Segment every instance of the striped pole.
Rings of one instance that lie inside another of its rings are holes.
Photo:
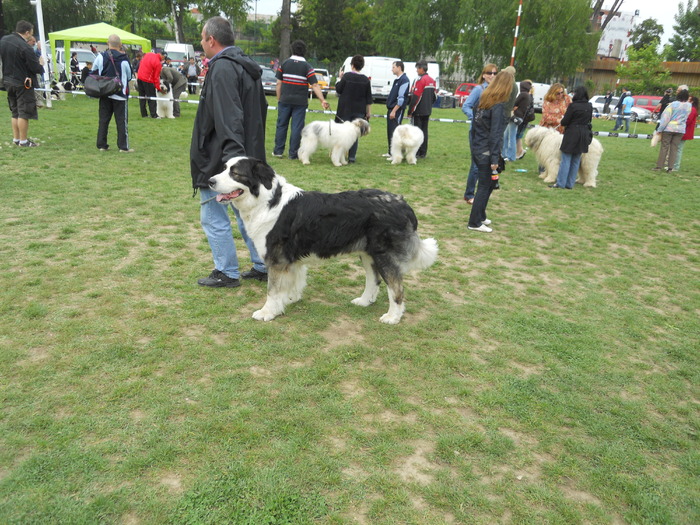
[[[519,4],[517,17],[514,37],[514,41],[511,55],[510,66],[514,66],[516,48],[517,46],[517,42],[519,33],[519,29],[521,17],[522,12],[523,0],[519,0]]]

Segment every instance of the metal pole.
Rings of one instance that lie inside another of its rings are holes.
[[[44,81],[44,88],[50,85],[48,69],[48,61],[45,47],[43,13],[42,4],[42,0],[30,0],[30,3],[36,7],[37,19],[37,27],[39,34],[39,38],[41,54],[44,62],[44,71],[43,75]],[[46,98],[46,105],[48,108],[52,108],[52,103],[50,90],[45,92]]]
[[[519,0],[519,4],[516,23],[515,30],[514,39],[511,57],[510,66],[514,66],[517,43],[519,33],[519,29],[521,17],[522,12],[523,0]]]

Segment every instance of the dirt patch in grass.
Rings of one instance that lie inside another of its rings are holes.
[[[365,337],[360,331],[358,325],[347,318],[343,317],[336,322],[332,324],[325,330],[320,335],[327,341],[327,345],[324,351],[330,351],[342,345],[351,345],[357,343],[364,343]]]
[[[434,444],[426,440],[418,440],[411,443],[415,451],[409,456],[398,459],[394,470],[397,474],[404,482],[415,483],[422,485],[427,485],[433,482],[434,477],[432,473],[437,466],[427,458],[434,450]]]

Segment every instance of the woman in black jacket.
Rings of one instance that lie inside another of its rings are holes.
[[[371,86],[369,78],[360,72],[363,68],[365,64],[364,56],[356,55],[351,58],[351,71],[345,73],[341,79],[335,84],[335,90],[339,97],[338,106],[335,122],[340,123],[360,118],[369,121],[371,110],[372,99]],[[358,147],[358,141],[355,142],[348,152],[348,162],[353,164],[356,160],[356,155]]]
[[[505,102],[509,100],[514,82],[514,77],[509,71],[501,71],[483,92],[480,98],[478,107],[475,111],[472,121],[470,149],[472,158],[477,167],[478,173],[478,185],[468,224],[468,229],[488,233],[493,230],[488,226],[492,223],[486,216],[486,209],[491,192],[498,186],[498,169],[500,153],[502,149],[504,132],[508,118],[504,108]]]
[[[592,131],[591,124],[593,107],[589,102],[588,92],[585,87],[579,86],[575,90],[573,99],[561,121],[561,126],[565,127],[564,135],[560,149],[562,153],[560,166],[556,182],[550,188],[561,188],[572,189],[576,180],[582,154],[588,152],[588,148],[592,140]]]

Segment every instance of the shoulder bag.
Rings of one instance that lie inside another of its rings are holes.
[[[109,77],[96,75],[89,75],[84,82],[84,91],[86,95],[95,98],[107,97],[122,91],[123,89],[123,85],[119,77],[114,60],[110,52],[106,52],[109,56],[117,76],[113,77]]]

